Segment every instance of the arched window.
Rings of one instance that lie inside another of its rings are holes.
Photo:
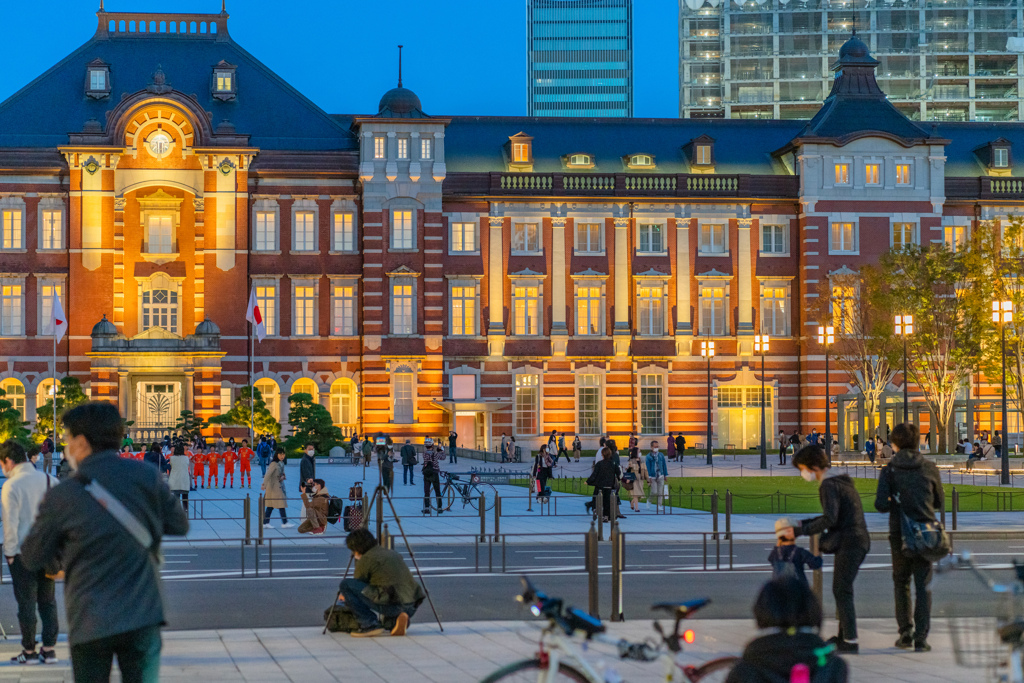
[[[319,391],[313,380],[306,378],[301,378],[294,382],[291,389],[291,394],[305,393],[311,395],[313,403],[319,403]]]
[[[280,394],[278,385],[273,379],[264,378],[259,380],[255,383],[255,387],[260,393],[265,403],[267,408],[275,419],[280,420],[279,404]]]
[[[36,391],[37,401],[37,411],[43,407],[45,403],[53,398],[54,388],[54,379],[44,379],[39,384]]]
[[[356,398],[355,385],[352,380],[343,378],[335,381],[331,386],[330,399],[330,410],[333,422],[337,425],[351,425],[356,423]]]
[[[5,392],[4,399],[12,403],[14,408],[20,412],[22,421],[26,419],[25,414],[25,387],[19,380],[12,378],[7,378],[0,382],[0,390]]]

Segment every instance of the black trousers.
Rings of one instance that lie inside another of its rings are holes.
[[[832,591],[836,606],[840,638],[847,641],[857,641],[856,613],[854,599],[854,583],[860,568],[868,552],[864,547],[858,546],[850,547],[844,544],[835,555]]]
[[[437,510],[439,511],[443,509],[440,484],[440,476],[436,473],[429,476],[424,474],[422,477],[424,494],[423,505],[423,510],[428,511],[430,507],[430,488],[433,486],[437,502]]]
[[[15,597],[18,607],[17,615],[22,638],[22,648],[28,652],[35,651],[35,639],[37,623],[36,613],[37,609],[42,623],[42,645],[48,650],[52,649],[56,643],[58,635],[58,612],[55,596],[55,581],[47,578],[43,571],[31,572],[26,569],[19,555],[15,556],[9,566]]]
[[[89,642],[71,646],[70,650],[75,683],[109,683],[114,657],[117,657],[122,683],[155,683],[159,682],[161,642],[160,626],[151,626]]]
[[[787,451],[787,447],[781,447],[779,454],[779,465],[785,465],[786,463]]]
[[[913,634],[915,642],[925,641],[930,630],[931,595],[930,584],[932,578],[933,566],[930,561],[919,557],[907,557],[902,554],[902,539],[890,539],[891,553],[892,553],[895,613],[900,634]],[[915,601],[912,614],[910,586],[911,578],[915,587]]]

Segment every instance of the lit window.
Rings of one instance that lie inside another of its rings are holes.
[[[582,223],[578,222],[575,224],[576,238],[576,251],[580,253],[596,253],[601,251],[601,229],[602,225],[599,223]]]
[[[148,243],[146,247],[147,253],[156,254],[160,254],[173,253],[174,248],[173,229],[174,216],[168,215],[150,215],[148,218]]]
[[[223,71],[219,71],[215,73],[216,87],[216,91],[223,93],[232,92],[234,79],[232,72]]]
[[[294,215],[295,217],[293,233],[293,247],[295,251],[314,251],[316,247],[316,229],[315,212],[311,211],[296,211]]]
[[[477,244],[476,231],[477,224],[470,222],[459,222],[451,224],[451,252],[477,252],[479,248]]]
[[[641,336],[660,336],[664,334],[665,320],[664,287],[660,286],[653,287],[643,286],[638,288],[638,331]]]
[[[955,225],[954,226],[944,226],[944,243],[947,248],[954,252],[961,251],[966,244],[967,232],[967,227]]]
[[[394,210],[392,214],[391,239],[391,247],[394,249],[413,249],[415,245],[415,238],[413,210]]]
[[[398,159],[404,160],[409,158],[409,138],[397,138]]]
[[[879,164],[867,164],[865,167],[865,182],[869,185],[875,185],[879,184]]]
[[[762,334],[777,337],[784,337],[789,335],[788,302],[788,287],[773,287],[767,286],[762,288],[761,329]]]
[[[25,421],[25,387],[18,379],[11,378],[0,381],[0,389],[4,394],[0,399],[5,400],[11,403],[13,408],[19,412],[21,421]]]
[[[384,159],[386,155],[386,137],[378,135],[374,137],[374,159]]]
[[[570,156],[569,165],[574,166],[587,166],[591,165],[591,159],[590,155],[584,154],[574,154]]]
[[[55,296],[61,301],[63,307],[63,286],[59,283],[41,281],[38,290],[40,305],[39,335],[52,335],[54,331],[53,308],[53,297]]]
[[[354,417],[355,411],[355,384],[349,379],[338,379],[332,384],[330,394],[330,410],[333,422],[337,425],[350,425],[356,422]]]
[[[513,154],[512,159],[514,163],[529,163],[530,159],[530,143],[517,142],[512,145]]]
[[[355,252],[355,241],[354,214],[347,212],[336,212],[334,215],[334,250],[344,252]]]
[[[832,323],[837,333],[850,334],[854,333],[855,313],[857,296],[855,286],[833,286],[831,303],[832,311]]]
[[[912,223],[892,223],[892,248],[898,250],[917,242],[915,235],[916,224]]]
[[[413,308],[414,304],[413,285],[409,283],[392,284],[391,314],[392,322],[392,334],[401,335],[414,335],[414,319]]]
[[[641,224],[639,227],[638,236],[639,242],[638,251],[642,253],[662,253],[664,250],[664,226],[660,224]]]
[[[708,145],[697,145],[695,149],[695,165],[711,165],[711,147]]]
[[[896,185],[909,185],[911,182],[911,168],[909,164],[896,164]]]
[[[333,288],[333,317],[332,334],[336,336],[350,336],[355,335],[356,322],[355,317],[356,306],[355,287],[351,285],[340,285]]]
[[[578,415],[579,433],[583,435],[598,435],[602,432],[601,389],[600,376],[595,374],[587,374],[579,376],[578,393]]]
[[[220,404],[219,409],[221,414],[228,412],[232,407],[232,391],[230,387],[222,387],[220,395]]]
[[[840,185],[849,184],[849,165],[845,163],[840,164],[836,163],[835,166],[835,184]]]
[[[255,388],[259,393],[265,404],[268,410],[275,419],[280,419],[279,403],[280,395],[279,388],[274,380],[264,378],[259,380],[255,384]]]
[[[520,336],[531,335],[538,335],[540,331],[539,317],[540,305],[539,287],[518,286],[513,288],[513,333]]]
[[[664,404],[663,387],[663,376],[649,374],[640,376],[640,418],[641,424],[640,433],[646,435],[659,435],[664,433],[663,422],[663,408]]]
[[[726,253],[726,229],[724,224],[701,224],[700,229],[700,236],[699,251],[703,254],[722,254]]]
[[[7,336],[20,336],[24,334],[24,303],[23,294],[24,290],[22,284],[1,284],[0,289],[0,335]]]
[[[783,254],[787,252],[786,239],[788,232],[785,225],[762,225],[762,253],[769,254]]]
[[[161,328],[174,334],[178,334],[178,292],[173,289],[152,289],[143,292],[142,310],[143,316],[143,331],[153,328]]]
[[[475,286],[462,286],[452,287],[452,335],[476,335],[477,291]]]
[[[998,147],[993,149],[993,166],[996,168],[1007,168],[1009,165],[1009,150],[1004,147]]]
[[[263,317],[267,335],[272,336],[276,334],[277,288],[272,285],[256,286],[256,292],[257,302]]]
[[[645,154],[635,154],[630,157],[630,166],[639,167],[649,167],[654,165],[653,158],[652,156]]]
[[[0,214],[0,247],[5,250],[24,249],[24,237],[23,214],[22,209],[5,209]]]
[[[520,374],[515,377],[515,434],[520,435],[536,435],[538,431],[537,413],[539,406],[539,376],[535,374]]]
[[[576,296],[577,312],[577,335],[600,335],[602,331],[602,325],[603,309],[601,299],[601,287],[578,287]]]
[[[62,210],[58,209],[46,209],[41,212],[41,224],[40,228],[41,232],[41,249],[58,249],[62,248]]]
[[[255,216],[254,247],[254,251],[274,251],[276,248],[276,213],[272,211],[257,211]]]
[[[297,336],[312,336],[317,334],[315,321],[316,303],[315,287],[305,284],[294,286],[294,297],[293,334]]]
[[[833,222],[831,225],[830,240],[830,250],[833,252],[854,252],[857,250],[856,241],[856,234],[855,223],[849,222]]]
[[[432,156],[432,138],[422,138],[421,141],[421,159],[430,159]]]
[[[727,333],[726,316],[726,289],[721,286],[709,286],[700,288],[700,331],[701,335],[723,336]]]
[[[540,251],[539,233],[540,233],[538,224],[534,223],[516,223],[513,227],[512,243],[511,247],[513,252],[529,252],[534,253]]]
[[[415,395],[414,391],[415,383],[414,375],[406,366],[402,366],[394,376],[395,401],[394,406],[394,422],[401,424],[410,424],[414,421],[415,413]]]

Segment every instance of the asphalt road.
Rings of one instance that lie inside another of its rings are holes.
[[[343,547],[286,546],[274,548],[272,563],[268,547],[260,548],[259,577],[255,574],[256,548],[246,550],[246,575],[242,577],[240,548],[167,548],[163,573],[168,629],[306,626],[322,624],[322,611],[329,606],[349,556]],[[528,573],[538,587],[575,605],[587,607],[587,577],[584,572],[582,544],[507,545],[503,573],[500,547],[493,548],[491,572],[482,546],[478,573],[473,545],[427,546],[413,549],[434,603],[443,620],[530,619],[514,599],[520,587],[519,576]],[[654,602],[710,597],[714,601],[700,615],[709,618],[749,618],[758,589],[771,576],[765,560],[771,547],[765,541],[735,542],[732,569],[715,570],[713,549],[708,571],[703,569],[703,550],[699,543],[642,543],[627,546],[623,588],[626,619],[649,618],[648,606]],[[891,617],[893,597],[887,545],[876,542],[856,583],[858,615],[865,617]],[[937,615],[953,599],[972,614],[991,614],[995,606],[979,582],[969,572],[955,572],[936,579],[934,604]],[[1010,578],[1009,564],[1013,558],[1024,559],[1024,542],[965,542],[1000,581]],[[610,613],[610,547],[603,542],[599,552],[601,617]],[[0,619],[8,632],[16,631],[16,607],[10,588],[0,587]],[[834,610],[830,592],[830,558],[826,558],[824,578],[826,613]],[[425,603],[415,619],[426,620],[433,616]],[[722,567],[728,567],[727,546],[722,545]]]

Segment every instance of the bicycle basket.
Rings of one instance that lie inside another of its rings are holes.
[[[990,599],[981,600],[982,604],[955,600],[946,608],[956,664],[964,668],[986,669],[993,678],[995,670],[1008,664],[1011,651],[1009,644],[1001,642],[998,632],[999,627],[1014,620],[1024,617],[1020,595],[1004,594],[993,594]],[[979,613],[993,616],[978,616]]]

